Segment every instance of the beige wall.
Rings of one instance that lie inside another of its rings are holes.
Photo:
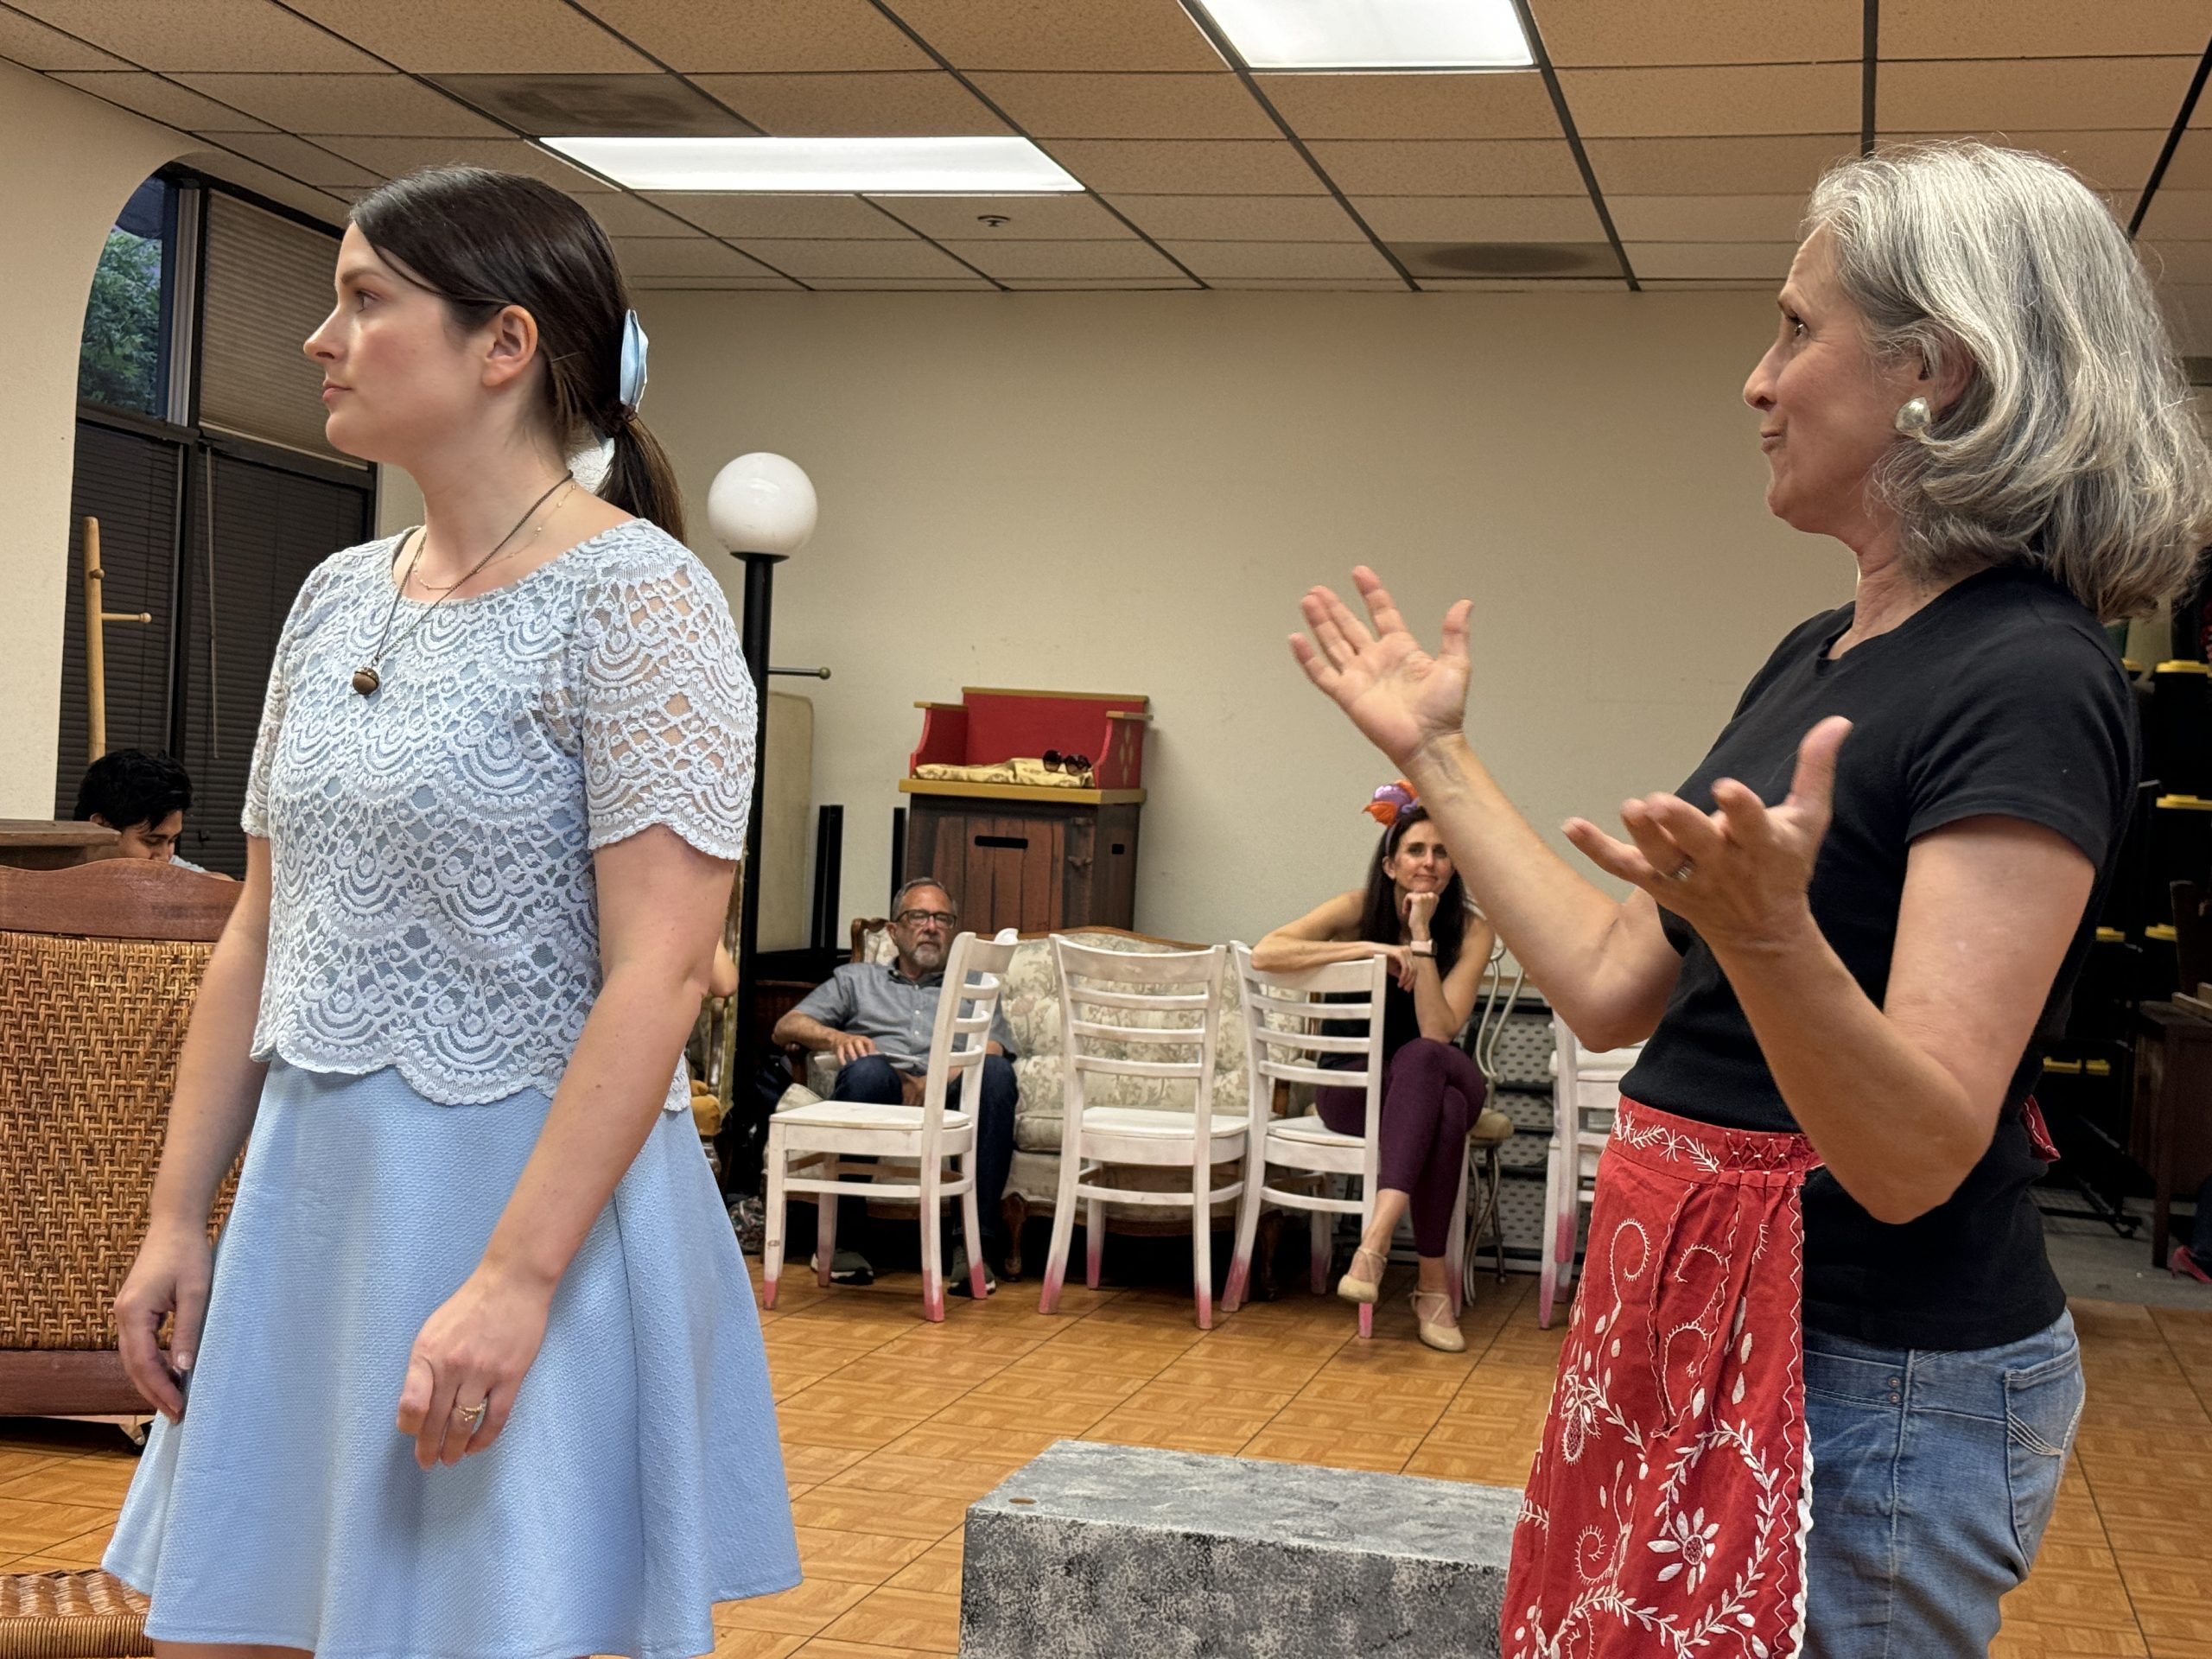
[[[1153,697],[1137,918],[1140,929],[1198,939],[1248,938],[1358,879],[1375,829],[1357,810],[1388,769],[1303,681],[1284,647],[1302,588],[1372,560],[1429,638],[1451,598],[1476,599],[1471,727],[1500,779],[1547,830],[1575,811],[1607,819],[1624,794],[1674,785],[1702,753],[1748,676],[1790,624],[1848,595],[1849,556],[1782,528],[1763,509],[1764,468],[1738,389],[1770,331],[1764,296],[1286,295],[775,296],[666,293],[644,298],[654,351],[646,416],[675,454],[696,517],[718,465],[749,448],[785,453],[810,471],[823,502],[818,534],[778,575],[774,660],[836,671],[805,689],[815,704],[814,797],[846,805],[844,911],[874,911],[886,897],[890,817],[924,698],[955,698],[963,683],[1144,692]],[[736,602],[735,561],[709,552]]]
[[[91,279],[109,229],[132,191],[162,164],[194,148],[194,141],[15,67],[0,62],[0,361],[8,365],[7,391],[0,408],[0,590],[8,594],[8,623],[0,671],[0,817],[48,817],[52,811],[67,583],[72,577],[68,528],[79,338]]]

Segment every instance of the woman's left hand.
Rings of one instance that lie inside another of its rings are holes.
[[[456,1293],[426,1320],[415,1342],[398,1406],[397,1430],[416,1440],[416,1462],[425,1471],[440,1463],[450,1465],[494,1444],[505,1427],[525,1375],[542,1345],[550,1310],[550,1287],[543,1289],[480,1265]],[[482,1403],[487,1408],[475,1423],[456,1413]]]
[[[1625,802],[1621,814],[1633,844],[1611,837],[1585,819],[1568,820],[1564,831],[1575,846],[1606,872],[1637,887],[1688,922],[1715,950],[1765,948],[1789,942],[1811,920],[1807,895],[1818,850],[1830,822],[1837,754],[1852,726],[1848,720],[1834,715],[1818,723],[1802,741],[1789,794],[1780,805],[1769,809],[1752,789],[1732,779],[1713,785],[1714,811],[1705,814],[1671,793]]]

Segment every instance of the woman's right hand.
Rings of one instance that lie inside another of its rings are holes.
[[[1291,651],[1313,683],[1337,702],[1363,734],[1402,768],[1428,746],[1461,734],[1469,681],[1466,626],[1471,601],[1455,602],[1444,619],[1439,651],[1433,657],[1423,651],[1372,570],[1362,565],[1352,575],[1373,624],[1372,632],[1332,589],[1317,586],[1301,601],[1301,611],[1314,636],[1291,635]]]
[[[147,1402],[173,1421],[181,1421],[185,1403],[179,1379],[191,1370],[195,1359],[212,1281],[212,1250],[204,1228],[156,1225],[149,1230],[114,1304],[121,1356],[129,1378]],[[158,1339],[162,1320],[174,1315],[168,1349],[165,1353]]]

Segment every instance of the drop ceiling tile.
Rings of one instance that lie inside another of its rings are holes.
[[[999,291],[994,283],[978,276],[962,278],[878,276],[874,277],[808,278],[808,287],[829,292],[858,291],[891,293],[914,292],[959,292],[995,293]]]
[[[330,136],[325,145],[383,177],[392,177],[428,166],[463,163],[520,173],[543,180],[570,194],[596,193],[613,188],[536,146],[518,139],[467,139]]]
[[[327,191],[308,187],[227,149],[207,149],[190,151],[175,159],[215,179],[232,183],[316,219],[334,229],[345,224],[349,205],[341,188]],[[332,243],[334,264],[337,243]]]
[[[2164,182],[2153,197],[2138,235],[2146,239],[2159,240],[2172,239],[2192,240],[2212,239],[2212,190],[2177,189]],[[2193,141],[2184,139],[2184,147]]]
[[[1246,277],[1225,277],[1211,281],[1210,286],[1224,291],[1306,293],[1345,292],[1411,294],[1404,282],[1394,276],[1388,279],[1364,277],[1317,278]]]
[[[1559,75],[1569,110],[1582,138],[1821,133],[1854,130],[1860,118],[1862,72],[1859,64],[1821,63],[1687,67],[1563,70]]]
[[[2198,60],[2190,57],[1884,62],[1876,82],[1880,126],[1902,130],[2039,128],[2043,130],[2114,129],[2170,124],[2180,105]]]
[[[2138,247],[2145,269],[2158,286],[2195,287],[2212,285],[2212,241],[2173,241],[2152,244],[2139,242]]]
[[[385,176],[348,156],[333,154],[315,144],[286,133],[226,133],[215,137],[214,142],[258,163],[313,187],[371,186]]]
[[[1496,278],[1441,278],[1423,276],[1419,279],[1423,292],[1556,293],[1562,291],[1599,291],[1618,293],[1625,291],[1624,280],[1618,277],[1592,278],[1522,279]]]
[[[758,264],[723,244],[704,238],[614,238],[615,252],[626,275],[640,277],[709,276],[756,276],[769,275]]]
[[[1009,129],[951,74],[938,70],[841,73],[696,75],[696,83],[768,134],[785,137],[988,136],[1005,134]]]
[[[1199,73],[979,73],[971,78],[981,91],[1001,107],[1025,132],[1037,138],[1275,139],[1279,130],[1236,76]]]
[[[702,276],[643,277],[632,276],[625,277],[629,288],[634,292],[683,291],[767,291],[801,292],[800,284],[766,273],[758,276]]]
[[[454,3],[454,0],[286,0],[288,3],[402,68],[423,73],[654,73],[658,67],[593,18],[557,0],[499,0],[499,3]]]
[[[849,72],[933,68],[932,60],[898,26],[866,0],[747,0],[741,6],[726,0],[581,0],[585,9],[678,72],[748,73]]]
[[[1326,195],[1295,196],[1145,195],[1112,196],[1113,204],[1143,232],[1157,239],[1176,238],[1364,242],[1367,238],[1333,199]]]
[[[12,11],[0,10],[0,57],[25,67],[43,72],[106,70],[121,71],[130,68],[129,63],[33,18]]]
[[[625,73],[440,74],[425,77],[509,130],[537,137],[605,136],[752,137],[756,131],[719,101],[674,73]]]
[[[1607,139],[1590,140],[1585,146],[1600,187],[1609,200],[1615,195],[1806,194],[1827,167],[1858,153],[1856,133],[1827,135]]]
[[[1592,4],[1589,0],[1531,0],[1533,15],[1553,63],[1558,67],[1858,61],[1863,52],[1863,0],[1794,0],[1780,6],[1769,0],[1634,0],[1630,3]],[[1885,6],[1882,16],[1886,49],[1890,12]]]
[[[1952,131],[1885,132],[1884,137],[1906,139],[1961,137],[2039,152],[2063,162],[2097,190],[2138,192],[2145,182],[2168,135],[2167,126],[2153,130],[2075,131]],[[2165,178],[2177,183],[2171,167]]]
[[[52,77],[111,103],[181,130],[216,133],[268,131],[268,124],[219,102],[149,73],[62,72]]]
[[[2158,296],[2177,350],[2199,353],[2212,352],[2212,286],[2187,287],[2177,284],[2159,289]],[[2200,393],[2199,405],[2202,410],[2204,402]]]
[[[974,275],[946,252],[918,238],[907,237],[898,242],[858,239],[822,240],[747,240],[743,245],[776,270],[810,283],[823,279],[938,278],[960,281]]]
[[[1227,66],[1175,0],[898,0],[894,9],[904,22],[962,70],[1191,71],[1227,73]]]
[[[180,18],[176,0],[10,0],[16,9],[112,52],[139,67],[156,71],[372,72],[385,67],[346,41],[267,0],[193,0],[188,21]]]
[[[1879,13],[1880,49],[1885,59],[1964,58],[1967,59],[2048,56],[2199,54],[2205,49],[2208,23],[2202,0],[2126,0],[2121,4],[2094,5],[2077,0],[1886,0]]]
[[[1562,130],[1540,74],[1528,71],[1452,74],[1263,74],[1255,78],[1263,92],[1302,139],[1418,138],[1421,139],[1557,138]]]
[[[284,130],[304,135],[504,136],[504,130],[451,97],[404,74],[383,73],[370,74],[191,73],[177,76],[184,84]]]
[[[1103,194],[1306,194],[1324,193],[1325,188],[1291,145],[1282,141],[1180,141],[1062,139],[1045,142],[1041,147],[1086,187]]]
[[[1805,194],[1694,196],[1685,195],[1641,196],[1608,194],[1607,207],[1623,238],[1641,241],[1779,242],[1797,240],[1806,203]]]
[[[1015,278],[1181,279],[1174,266],[1152,246],[1133,237],[1116,240],[1091,242],[1061,239],[1027,241],[956,241],[944,244],[950,252],[978,270],[1002,281]]]
[[[612,238],[689,238],[702,234],[697,228],[683,223],[656,204],[626,191],[606,191],[577,197],[580,201]]]
[[[1787,274],[1798,245],[1794,241],[1780,243],[1667,243],[1624,242],[1630,268],[1641,277],[1764,278],[1777,285]]]
[[[1055,292],[1160,291],[1199,292],[1199,285],[1167,268],[1167,276],[1158,277],[1090,279],[1041,278],[1001,278],[1007,288],[1017,291]]]
[[[1771,279],[1692,278],[1651,278],[1639,273],[1639,283],[1648,290],[1657,292],[1723,291],[1772,294],[1776,286]]]
[[[1353,205],[1379,237],[1389,242],[1518,241],[1603,241],[1605,230],[1587,194],[1568,196],[1483,197],[1417,196],[1401,197],[1363,196],[1352,198]]]
[[[2154,201],[2171,190],[2183,193],[2212,191],[2212,132],[2193,128],[2183,134],[2163,176]]]
[[[1564,140],[1422,140],[1322,141],[1308,145],[1318,162],[1346,195],[1566,195],[1584,188],[1571,150]]]
[[[882,208],[920,233],[936,239],[1036,240],[1066,238],[1095,240],[1132,237],[1135,233],[1091,194],[1070,195],[886,197]],[[995,226],[983,222],[986,217],[1006,221]]]
[[[1379,280],[1395,276],[1390,264],[1371,244],[1192,240],[1163,244],[1185,267],[1207,282],[1240,278],[1369,278]]]
[[[851,195],[771,195],[668,193],[650,194],[644,199],[713,234],[740,241],[757,238],[809,240],[844,239],[908,240],[912,233],[861,198]]]

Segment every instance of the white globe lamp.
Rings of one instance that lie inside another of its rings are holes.
[[[764,451],[740,455],[721,467],[709,492],[708,517],[715,536],[733,555],[780,559],[791,556],[809,540],[817,524],[818,499],[806,472],[787,458]]]

